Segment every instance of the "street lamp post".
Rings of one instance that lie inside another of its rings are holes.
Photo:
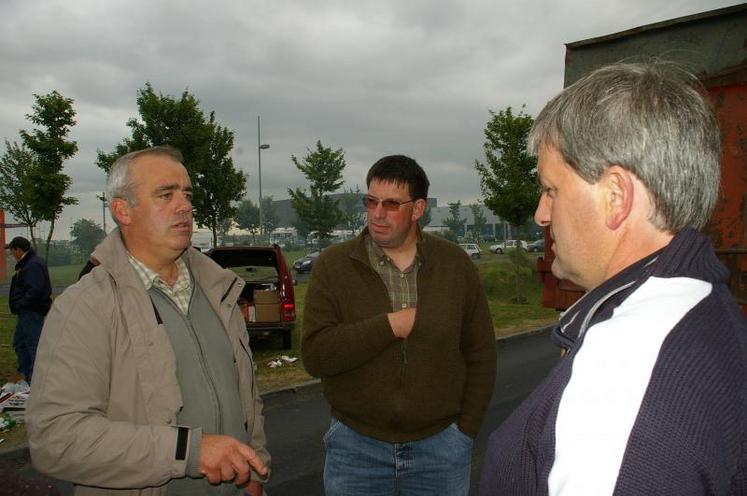
[[[259,196],[259,201],[258,205],[259,213],[259,227],[260,237],[262,237],[263,233],[262,199],[262,185],[261,162],[261,154],[262,150],[269,149],[270,145],[261,143],[260,130],[260,116],[258,116],[257,121],[258,141],[257,139],[258,147],[258,174]]]
[[[103,230],[106,235],[106,213],[107,201],[106,192],[102,192],[102,194],[100,195],[96,195],[96,198],[102,202],[102,220]]]

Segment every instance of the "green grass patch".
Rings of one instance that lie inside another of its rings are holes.
[[[510,303],[515,294],[514,268],[508,257],[489,254],[476,262],[487,294],[496,335],[505,335],[528,328],[542,326],[557,320],[557,311],[540,306],[542,287],[532,270],[532,259],[528,257],[520,269],[522,294],[527,300],[526,304]],[[293,346],[291,350],[283,350],[281,337],[252,340],[252,348],[258,368],[258,379],[262,392],[310,380],[301,363],[300,347],[304,305],[307,283],[299,283],[295,288],[297,324],[293,336]],[[15,326],[15,317],[9,312],[7,296],[0,296],[0,381],[5,382],[15,375],[16,359],[12,344],[12,337]],[[64,286],[75,282],[83,264],[49,268],[54,286]],[[294,364],[272,369],[266,364],[281,355],[286,355],[300,358]],[[302,253],[286,253],[289,264]]]
[[[50,280],[53,286],[67,286],[77,282],[79,273],[85,264],[83,263],[79,264],[56,266],[49,267]]]

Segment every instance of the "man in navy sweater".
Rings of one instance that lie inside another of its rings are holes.
[[[491,435],[481,480],[481,495],[707,495],[747,494],[747,326],[725,283],[728,273],[716,257],[708,238],[697,231],[706,223],[719,195],[720,136],[716,120],[695,77],[667,64],[616,64],[595,70],[559,94],[540,113],[531,132],[527,148],[537,156],[542,193],[534,218],[540,226],[549,226],[553,241],[553,275],[581,285],[588,292],[563,314],[552,336],[567,352],[557,366],[517,410]]]
[[[44,319],[51,306],[51,285],[47,267],[44,261],[34,251],[26,238],[19,236],[12,239],[6,247],[17,261],[9,292],[9,305],[11,312],[17,316],[17,323],[13,339],[13,344],[17,357],[17,371],[22,374],[27,382],[31,383],[33,368]]]

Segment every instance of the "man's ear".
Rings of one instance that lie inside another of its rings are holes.
[[[414,206],[412,214],[412,222],[416,222],[424,215],[427,204],[426,200],[422,199],[418,199],[413,202]]]
[[[608,228],[615,230],[619,228],[630,215],[632,210],[635,192],[634,182],[631,172],[624,168],[617,165],[613,165],[608,168],[603,175],[606,213],[606,224]]]
[[[128,225],[131,221],[130,210],[131,208],[127,200],[120,198],[112,198],[110,201],[112,215],[117,224],[122,225]]]

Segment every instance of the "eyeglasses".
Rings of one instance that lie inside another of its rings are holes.
[[[365,195],[362,199],[362,203],[367,210],[375,210],[380,203],[382,204],[383,208],[387,211],[393,212],[399,210],[400,206],[409,203],[416,201],[414,200],[402,201],[402,202],[393,199],[379,200]]]

